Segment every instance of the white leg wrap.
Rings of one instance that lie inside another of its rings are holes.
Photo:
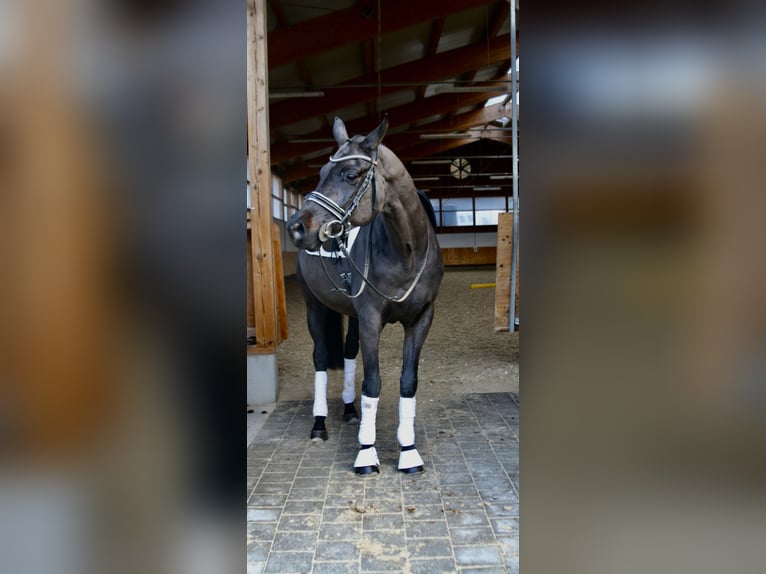
[[[411,450],[405,451],[400,452],[400,456],[399,460],[398,469],[402,470],[407,469],[413,468],[425,465],[421,457],[416,449]]]
[[[398,441],[402,447],[413,445],[415,442],[414,421],[416,410],[416,398],[406,398],[400,397],[399,406],[399,424],[397,434]]]
[[[353,402],[355,399],[355,385],[356,363],[355,359],[344,359],[344,378],[342,396],[343,402],[347,404]]]
[[[374,444],[376,439],[376,417],[379,399],[377,398],[372,398],[362,395],[361,402],[361,419],[358,437],[359,443],[362,445]]]
[[[376,467],[380,465],[377,453],[375,447],[364,449],[359,451],[354,464],[354,467],[357,468],[369,466],[376,466]]]
[[[327,398],[326,399],[327,389],[327,371],[315,371],[314,392],[313,416],[322,416],[326,417],[328,413]]]

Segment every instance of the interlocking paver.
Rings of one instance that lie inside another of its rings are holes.
[[[414,574],[446,572],[518,572],[518,400],[509,393],[458,396],[435,404],[419,405],[419,418],[416,422],[416,442],[425,462],[425,473],[410,476],[398,474],[397,408],[381,408],[378,414],[378,452],[381,463],[381,474],[363,479],[354,475],[352,465],[357,448],[358,426],[341,423],[342,402],[331,400],[327,426],[330,437],[327,442],[309,443],[306,433],[313,423],[311,400],[279,403],[248,448],[247,481],[247,512],[248,572],[311,572],[315,574],[410,571]]]
[[[313,556],[313,552],[276,552],[272,551],[269,555],[264,572],[269,573],[273,573],[290,574],[310,572],[312,564]]]
[[[449,538],[420,538],[407,541],[407,546],[410,556],[427,557],[448,557],[452,555],[452,547]]]
[[[320,541],[317,545],[315,559],[318,561],[357,561],[359,553],[358,543],[355,541]]]
[[[272,550],[277,551],[293,551],[299,549],[305,549],[315,547],[317,540],[317,532],[277,532],[272,545]]]
[[[456,567],[453,559],[449,558],[438,558],[436,559],[414,559],[409,562],[412,574],[450,574],[456,572]]]
[[[502,556],[497,546],[462,546],[455,548],[455,557],[459,565],[468,565],[472,566],[502,564],[503,562]]]

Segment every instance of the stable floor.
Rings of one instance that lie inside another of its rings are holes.
[[[417,403],[416,444],[425,462],[425,472],[414,476],[398,473],[397,407],[382,405],[378,412],[376,446],[381,464],[380,474],[362,478],[355,475],[352,466],[358,449],[357,426],[341,422],[342,401],[330,401],[330,414],[326,420],[330,440],[314,444],[307,439],[313,422],[311,401],[283,401],[251,414],[248,434],[247,525],[248,572],[311,573],[403,572],[407,573],[470,572],[518,572],[519,431],[518,394],[501,392],[455,395],[436,402]]]

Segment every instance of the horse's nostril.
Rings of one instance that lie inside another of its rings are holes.
[[[304,225],[301,221],[297,221],[289,226],[289,231],[293,241],[300,241],[305,237],[306,233],[306,229]]]

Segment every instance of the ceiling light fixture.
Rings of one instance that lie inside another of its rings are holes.
[[[468,133],[433,133],[431,134],[421,134],[419,139],[457,139],[472,138],[473,136]]]
[[[453,93],[473,93],[496,92],[506,92],[508,88],[504,85],[487,85],[457,86],[450,84],[440,83],[442,84],[433,84],[434,88],[434,94]]]
[[[321,97],[325,96],[324,91],[290,91],[286,92],[269,92],[269,99],[284,98],[300,98]]]
[[[293,143],[332,143],[336,141],[332,138],[296,138],[292,139],[288,139],[288,143],[292,144]]]

